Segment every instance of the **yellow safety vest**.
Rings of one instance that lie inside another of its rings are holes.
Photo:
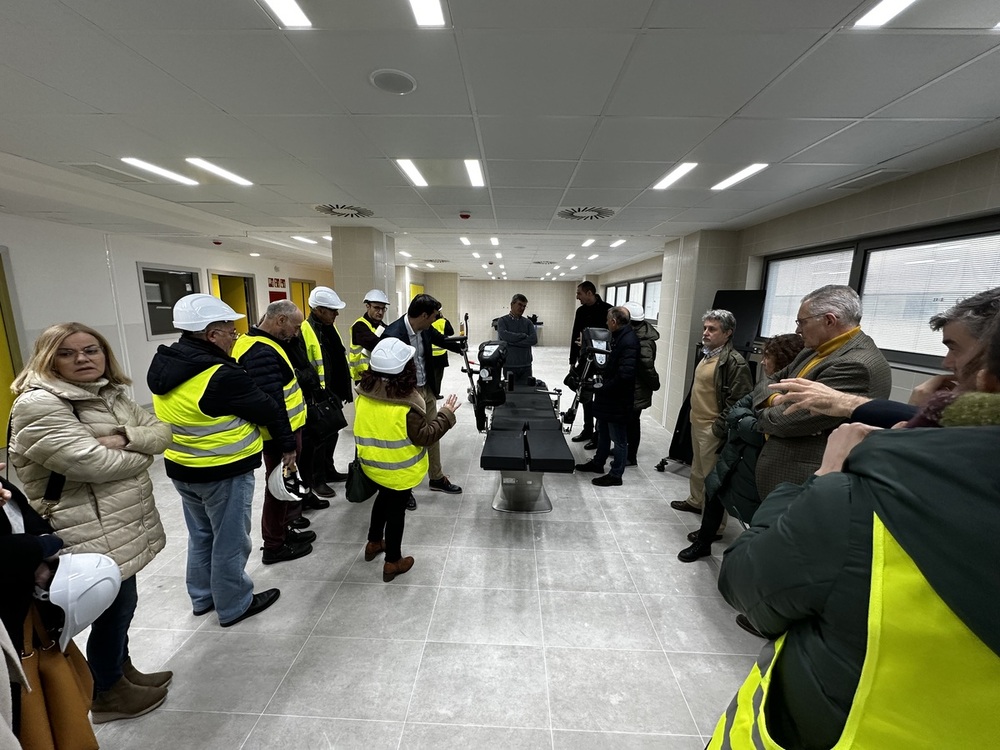
[[[319,378],[321,388],[325,388],[325,372],[322,348],[317,334],[308,320],[304,320],[301,326],[301,334],[305,344],[307,355],[311,365],[317,373]]]
[[[283,393],[284,403],[292,432],[296,431],[305,425],[307,414],[307,410],[303,394],[294,373],[294,368],[287,354],[279,344],[265,336],[256,336],[252,334],[244,334],[235,343],[231,355],[239,362],[250,348],[258,343],[272,347],[284,360],[292,373],[291,380],[283,386]],[[265,425],[259,427],[264,440],[270,440],[271,436]]]
[[[350,375],[353,381],[358,382],[362,375],[369,367],[370,351],[366,350],[359,344],[354,341],[352,336],[351,346],[348,355],[348,362],[350,371]],[[377,328],[372,325],[366,317],[362,316],[355,323],[362,322],[370,329],[373,334],[378,335],[381,325]]]
[[[444,335],[445,326],[447,321],[442,317],[432,323],[432,327],[436,329],[440,333]],[[431,353],[432,357],[444,356],[447,354],[447,350],[432,343],[432,349]]]
[[[217,365],[207,369],[164,395],[153,394],[153,405],[157,417],[170,426],[173,438],[171,444],[164,453],[165,458],[177,464],[190,467],[208,467],[229,465],[262,451],[262,437],[257,426],[236,416],[211,417],[202,412],[199,405],[211,378],[221,365]]]
[[[875,515],[873,534],[873,558],[866,655],[856,693],[842,735],[832,750],[932,750],[997,747],[1000,726],[1000,657],[978,638],[933,590],[910,558]],[[716,727],[708,750],[784,750],[769,735],[765,721],[765,710],[773,672],[785,639],[785,635],[765,647],[731,705]]]
[[[407,436],[406,419],[410,407],[400,404],[388,403],[359,394],[356,403],[354,435],[359,460],[366,475],[379,484],[390,489],[401,490],[411,489],[420,484],[428,470],[428,461],[426,448],[414,445]]]

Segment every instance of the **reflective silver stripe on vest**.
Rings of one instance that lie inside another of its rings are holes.
[[[753,710],[751,740],[757,750],[766,750],[759,732],[758,720],[760,716],[760,710],[763,698],[763,690],[762,685],[758,684],[753,697]],[[731,733],[738,709],[739,692],[737,693],[727,709],[725,716],[725,725],[720,750],[732,750]],[[764,676],[770,668],[775,656],[775,641],[769,641],[760,652],[756,664],[762,681]]]
[[[202,437],[209,436],[236,428],[246,424],[246,421],[239,418],[234,418],[224,423],[205,426],[185,426],[171,425],[171,432],[176,435],[195,437]]]
[[[405,461],[399,462],[385,462],[362,458],[359,455],[358,460],[365,466],[390,471],[408,468],[415,465],[423,459],[427,452],[425,447],[417,454]]]
[[[323,369],[323,362],[322,357],[318,359],[311,359],[311,365],[317,370]]]
[[[173,442],[171,448],[176,452],[196,457],[204,457],[232,455],[238,453],[254,443],[260,436],[258,431],[254,430],[251,434],[237,443],[224,445],[210,450],[197,448]]]
[[[297,380],[293,380],[291,384],[283,389],[283,394],[286,400],[292,396],[301,389]]]
[[[306,405],[304,402],[294,407],[288,411],[288,415],[289,419],[290,419],[303,412],[307,409]]]
[[[411,441],[405,438],[404,439],[388,441],[375,438],[368,438],[355,436],[355,441],[356,445],[389,449],[396,449],[406,447],[412,445]]]

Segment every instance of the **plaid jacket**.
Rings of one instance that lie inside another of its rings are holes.
[[[802,483],[819,467],[829,433],[847,419],[800,412],[785,415],[786,405],[766,407],[765,403],[768,393],[753,404],[758,413],[757,429],[769,435],[756,466],[756,480],[761,499],[765,498],[781,482]],[[889,365],[871,337],[862,332],[825,358],[806,374],[805,378],[822,383],[837,390],[874,398],[887,398],[891,389],[891,374]],[[788,366],[771,377],[771,382],[793,377],[814,355],[813,349],[804,349]]]

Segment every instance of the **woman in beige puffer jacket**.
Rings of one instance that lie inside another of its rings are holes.
[[[96,331],[77,322],[52,325],[37,338],[32,359],[10,387],[17,395],[11,414],[10,460],[33,507],[47,519],[71,552],[95,552],[109,555],[121,567],[122,585],[117,598],[93,624],[86,651],[95,682],[94,723],[140,715],[162,704],[171,673],[141,674],[131,664],[128,651],[128,629],[137,604],[135,575],[165,546],[165,534],[154,503],[152,482],[147,472],[155,454],[162,453],[171,440],[170,428],[132,401],[124,389],[131,382],[120,368],[106,339]],[[57,500],[44,499],[51,475],[62,474],[66,482]]]

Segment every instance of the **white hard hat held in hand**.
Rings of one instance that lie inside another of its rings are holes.
[[[308,300],[309,306],[313,308],[320,307],[338,310],[343,309],[346,305],[332,288],[322,286],[318,286],[313,289],[310,294]]]
[[[208,294],[197,293],[187,295],[178,300],[173,307],[173,326],[178,329],[186,331],[197,332],[203,331],[211,324],[217,322],[229,322],[244,318],[245,315],[238,313],[226,303],[216,297]]]
[[[275,499],[285,502],[301,502],[309,492],[308,488],[301,485],[297,471],[293,469],[288,470],[280,464],[272,470],[267,479],[267,488]]]
[[[363,301],[366,303],[381,303],[388,306],[390,304],[387,295],[382,291],[378,289],[371,289],[366,293]]]
[[[65,553],[58,558],[58,564],[47,597],[50,602],[62,609],[65,615],[65,621],[59,640],[60,650],[65,651],[71,639],[90,625],[108,608],[118,595],[121,583],[121,571],[113,559],[106,555],[95,553]]]
[[[371,353],[369,366],[372,370],[385,374],[399,374],[403,369],[408,361],[414,356],[416,349],[395,338],[383,338],[375,347]]]

